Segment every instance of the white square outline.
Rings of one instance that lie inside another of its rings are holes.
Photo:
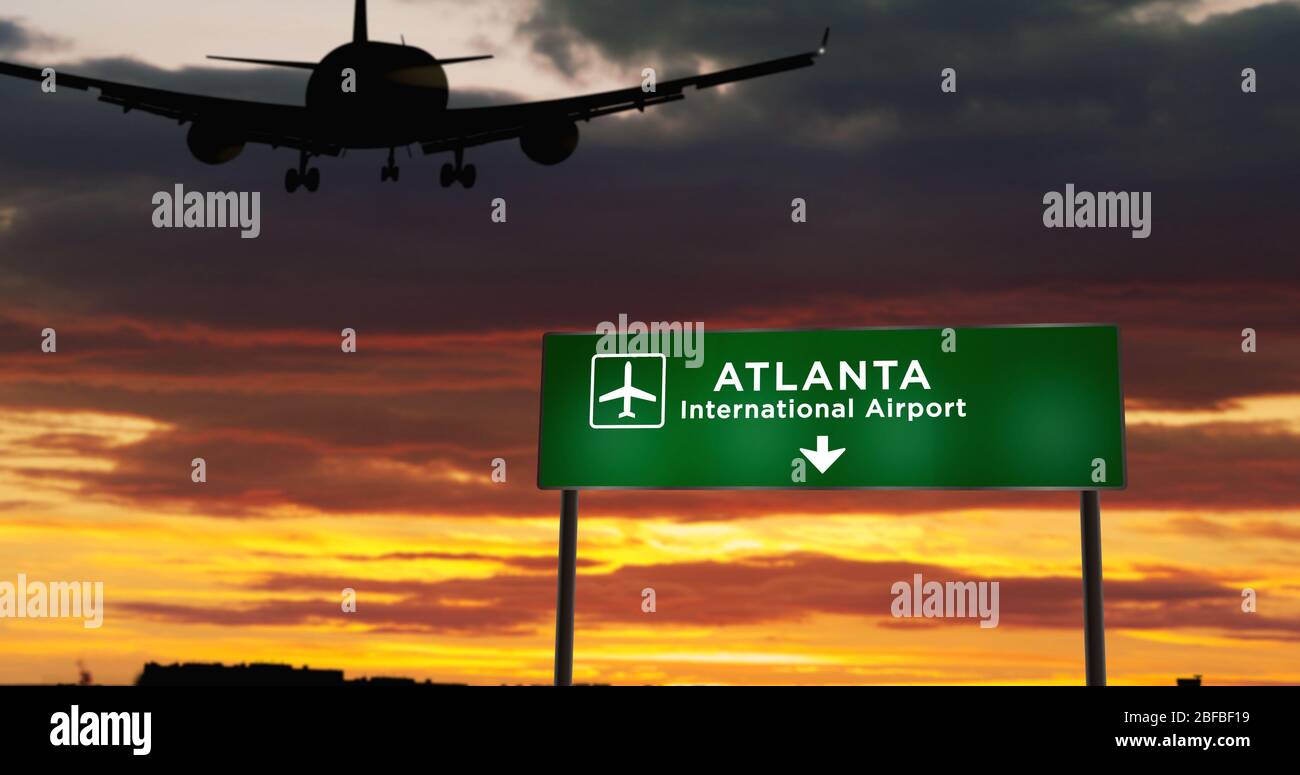
[[[667,359],[666,355],[661,353],[629,354],[610,353],[593,355],[591,363],[589,397],[589,426],[593,429],[657,429],[665,426],[667,400],[666,391]],[[655,356],[662,361],[661,374],[661,389],[659,395],[659,401],[661,409],[659,424],[653,425],[645,424],[637,425],[622,424],[608,425],[598,425],[594,423],[595,391],[594,387],[596,364],[597,360],[603,358],[646,358]]]

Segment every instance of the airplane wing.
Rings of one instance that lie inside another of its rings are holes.
[[[685,99],[688,87],[698,90],[812,66],[825,51],[829,38],[828,27],[817,50],[786,57],[695,76],[659,82],[654,92],[646,92],[640,87],[554,100],[511,105],[449,110],[437,136],[421,142],[424,153],[431,154],[466,148],[520,137],[529,127],[541,122],[561,120],[583,121],[630,110],[639,110]]]
[[[71,88],[83,91],[98,90],[100,101],[122,107],[125,112],[136,110],[175,120],[182,124],[199,120],[206,116],[219,116],[222,124],[236,127],[249,142],[288,147],[320,155],[336,156],[341,149],[321,145],[311,139],[307,113],[304,107],[212,97],[130,85],[57,71],[56,83],[59,88]],[[46,80],[41,69],[0,61],[0,74],[38,82]]]
[[[626,386],[604,394],[598,398],[598,402],[606,402],[614,400],[622,399],[629,396],[642,400],[652,402],[657,402],[657,397],[647,392],[631,386]]]
[[[657,397],[647,392],[633,387],[628,388],[632,397],[651,402],[657,402]]]
[[[625,396],[628,395],[630,390],[635,390],[635,388],[622,387],[614,390],[599,397],[597,402],[606,402],[621,399]]]

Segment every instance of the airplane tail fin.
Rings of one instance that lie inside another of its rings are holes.
[[[366,0],[356,0],[355,6],[353,43],[364,43],[368,41],[368,23],[367,4]],[[476,61],[493,58],[492,54],[477,56],[462,57],[439,60],[439,64],[445,65],[465,62]]]
[[[354,43],[366,43],[368,39],[367,9],[366,0],[356,0],[356,5],[354,19]]]

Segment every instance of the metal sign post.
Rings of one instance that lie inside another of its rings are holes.
[[[1106,686],[1106,660],[1102,579],[1101,538],[1099,494],[1096,490],[1081,491],[1081,532],[1086,682],[1087,686]]]
[[[578,492],[574,490],[563,490],[559,542],[557,611],[556,618],[556,639],[554,663],[554,681],[556,686],[571,686],[572,680],[576,578],[577,527]]]

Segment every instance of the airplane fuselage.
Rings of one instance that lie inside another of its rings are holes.
[[[376,42],[352,42],[341,46],[325,56],[312,72],[307,86],[306,103],[307,109],[320,118],[318,124],[328,133],[328,141],[348,148],[388,148],[417,142],[448,107],[449,88],[445,70],[432,55],[416,47]]]

